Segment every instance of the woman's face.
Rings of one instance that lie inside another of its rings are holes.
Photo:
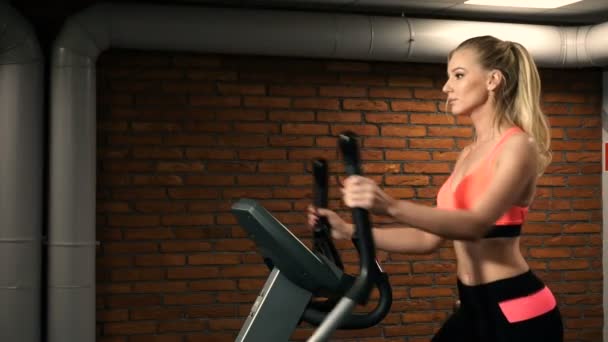
[[[447,70],[448,78],[442,89],[443,92],[447,94],[447,104],[452,113],[456,115],[471,115],[474,111],[488,104],[490,91],[489,86],[489,72],[483,68],[477,60],[477,53],[473,50],[468,48],[464,48],[454,52],[451,58],[448,62],[448,66]]]

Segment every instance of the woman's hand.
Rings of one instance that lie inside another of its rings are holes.
[[[389,208],[395,204],[396,200],[391,197],[387,194],[371,179],[355,175],[354,176],[350,176],[344,180],[342,191],[344,204],[351,208],[361,208],[369,210],[374,214],[383,215],[388,215]]]
[[[352,238],[354,231],[353,225],[346,222],[341,218],[338,214],[331,210],[322,208],[317,208],[311,205],[308,208],[308,223],[311,228],[314,228],[320,217],[326,217],[330,225],[330,230],[333,238],[339,240],[353,239]]]

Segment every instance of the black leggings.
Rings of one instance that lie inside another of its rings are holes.
[[[545,286],[532,272],[530,271],[514,277],[476,286],[467,286],[458,281],[459,296],[461,304],[460,308],[452,315],[448,319],[434,337],[431,342],[528,342],[563,342],[563,326],[560,313],[557,305],[550,310],[528,318],[514,320],[507,312],[503,303],[516,299],[510,304],[533,306],[538,302],[545,302],[544,307],[547,307],[547,298],[555,299]],[[534,298],[529,302],[525,303],[518,300],[522,298]],[[539,292],[544,294],[535,297]],[[511,309],[518,307],[511,305]],[[543,303],[537,306],[543,307]],[[511,317],[511,323],[507,317]]]

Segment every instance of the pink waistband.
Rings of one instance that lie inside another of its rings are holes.
[[[503,301],[498,303],[504,315],[510,323],[514,323],[530,319],[544,314],[552,310],[556,305],[556,300],[549,288],[545,286],[543,289],[533,294],[526,296]]]

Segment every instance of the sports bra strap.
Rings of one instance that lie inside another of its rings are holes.
[[[493,161],[496,155],[500,152],[500,148],[506,141],[510,136],[516,133],[518,133],[524,131],[520,128],[516,126],[509,128],[495,145],[488,154],[487,159],[488,162]]]

